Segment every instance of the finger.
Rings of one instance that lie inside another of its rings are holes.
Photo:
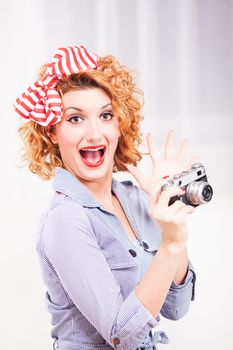
[[[180,217],[180,212],[181,214],[183,208],[187,205],[180,200],[176,200],[173,204],[165,208],[163,208],[164,218],[168,221],[170,221],[178,224],[181,216]]]
[[[177,154],[177,158],[176,156],[177,161],[182,162],[184,159],[186,155],[188,147],[189,142],[187,141],[189,140],[184,140],[181,145]]]
[[[182,202],[183,201],[177,199],[173,204],[169,206],[169,210],[171,214],[175,214],[178,211],[183,207],[187,205],[186,204]]]
[[[128,170],[133,176],[139,184],[142,188],[145,181],[145,178],[139,169],[131,164],[125,164],[125,166]]]
[[[152,203],[157,203],[158,200],[161,194],[161,189],[163,185],[167,182],[167,179],[162,179],[158,181],[157,180],[153,188],[150,189],[150,194],[149,192],[150,197],[150,201],[154,202]]]
[[[161,192],[161,193],[158,200],[158,204],[161,206],[168,206],[169,202],[172,197],[184,195],[183,194],[186,192],[180,188],[176,186],[173,186],[169,188]]]
[[[167,135],[165,143],[165,155],[164,153],[165,159],[171,159],[173,155],[173,148],[174,138],[174,134],[173,130],[170,130]]]
[[[157,155],[157,150],[155,145],[154,140],[151,134],[149,132],[146,137],[149,151],[150,155],[153,165],[154,166],[155,166],[157,159],[156,153]]]

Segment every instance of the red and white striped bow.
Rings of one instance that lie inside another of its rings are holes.
[[[67,46],[69,47],[59,48],[55,54],[52,61],[48,65],[43,79],[35,82],[17,99],[14,105],[16,112],[22,117],[33,121],[43,126],[50,126],[62,120],[62,103],[60,95],[56,89],[57,81],[63,77],[71,74],[90,69],[96,69],[98,65],[98,58],[96,54],[90,52],[83,46]]]

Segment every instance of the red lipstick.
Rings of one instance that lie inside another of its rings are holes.
[[[104,158],[106,147],[105,145],[100,145],[92,146],[94,145],[90,146],[84,147],[83,148],[79,150],[82,160],[86,166],[93,168],[98,167],[103,164],[105,157]]]

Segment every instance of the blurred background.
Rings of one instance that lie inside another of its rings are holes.
[[[197,153],[206,168],[209,180],[214,189],[214,197],[211,203],[199,207],[189,220],[189,253],[197,272],[196,299],[185,318],[175,322],[163,319],[159,328],[167,332],[171,341],[164,349],[182,350],[211,349],[231,350],[233,342],[232,302],[233,288],[233,191],[232,187],[233,173],[233,0],[38,0],[0,1],[1,65],[1,130],[0,135],[1,167],[0,274],[0,293],[1,306],[0,319],[0,348],[6,350],[32,350],[52,349],[50,334],[50,317],[45,308],[43,297],[45,290],[41,280],[40,269],[35,249],[35,235],[39,217],[46,206],[52,194],[51,183],[43,181],[24,168],[20,168],[20,150],[22,146],[17,134],[19,120],[12,107],[13,100],[35,80],[40,65],[50,60],[57,48],[61,46],[82,44],[100,55],[113,54],[124,64],[136,71],[138,84],[145,92],[144,120],[142,130],[144,134],[149,131],[153,134],[158,149],[162,154],[166,132],[171,129],[175,131],[177,146],[184,137],[190,140],[189,157]],[[140,165],[145,174],[150,172],[150,161],[145,158]],[[128,173],[120,173],[116,177],[128,179]]]

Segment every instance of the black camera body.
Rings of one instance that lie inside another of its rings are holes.
[[[173,186],[177,186],[185,190],[184,195],[180,196],[175,196],[170,199],[169,205],[173,204],[176,200],[180,200],[186,204],[191,205],[195,207],[201,204],[208,203],[212,198],[213,194],[213,190],[209,183],[207,182],[207,178],[204,166],[200,163],[194,163],[190,169],[179,174],[174,175],[169,181],[162,186],[161,191],[163,191],[168,188]]]

